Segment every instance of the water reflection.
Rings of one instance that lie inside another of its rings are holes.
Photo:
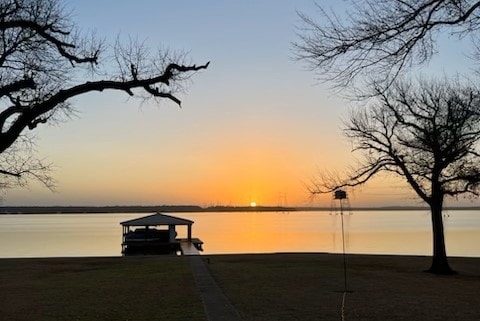
[[[300,212],[280,213],[238,212],[236,213],[182,213],[173,215],[193,220],[193,236],[204,240],[204,253],[210,254],[229,253],[298,252],[342,252],[341,215],[332,215],[328,212]],[[0,257],[89,256],[119,256],[121,251],[121,231],[120,222],[146,214],[124,214],[120,214],[36,215],[0,215]],[[403,211],[373,212],[361,211],[344,216],[346,249],[350,253],[400,254],[431,255],[431,231],[428,211]],[[449,256],[480,256],[480,218],[474,211],[450,211],[445,224],[446,228],[447,249]],[[186,237],[187,229],[178,227],[177,231],[180,237]]]

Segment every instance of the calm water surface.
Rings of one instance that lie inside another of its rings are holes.
[[[181,213],[172,215],[193,220],[193,236],[204,241],[204,254],[240,253],[301,252],[342,252],[341,216],[321,211],[310,212],[271,213],[253,212],[209,213]],[[66,214],[32,215],[0,215],[0,257],[45,257],[68,256],[121,256],[121,230],[120,222],[149,214],[119,214]],[[432,243],[430,217],[428,211],[358,211],[344,215],[346,249],[350,253],[430,255]],[[480,257],[480,213],[476,211],[448,211],[445,220],[447,251],[449,256],[467,256]],[[176,227],[180,237],[186,237],[186,227]]]

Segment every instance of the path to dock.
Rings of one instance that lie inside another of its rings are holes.
[[[200,255],[200,253],[193,243],[190,241],[186,239],[182,239],[178,242],[180,242],[181,252],[182,250],[182,255],[189,255],[187,256],[194,255]]]
[[[213,278],[200,255],[191,255],[189,258],[191,267],[194,275],[195,281],[203,302],[207,317],[209,321],[240,321],[241,318],[238,312],[233,306]]]

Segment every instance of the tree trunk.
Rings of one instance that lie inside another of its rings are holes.
[[[447,257],[446,252],[443,219],[442,214],[443,202],[443,198],[439,196],[439,199],[434,199],[430,205],[431,210],[433,242],[433,251],[432,266],[426,271],[435,274],[453,274],[455,273],[449,266]]]

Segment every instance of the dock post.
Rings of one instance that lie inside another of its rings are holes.
[[[176,234],[175,225],[169,225],[169,242],[171,243],[175,242],[176,236]]]

